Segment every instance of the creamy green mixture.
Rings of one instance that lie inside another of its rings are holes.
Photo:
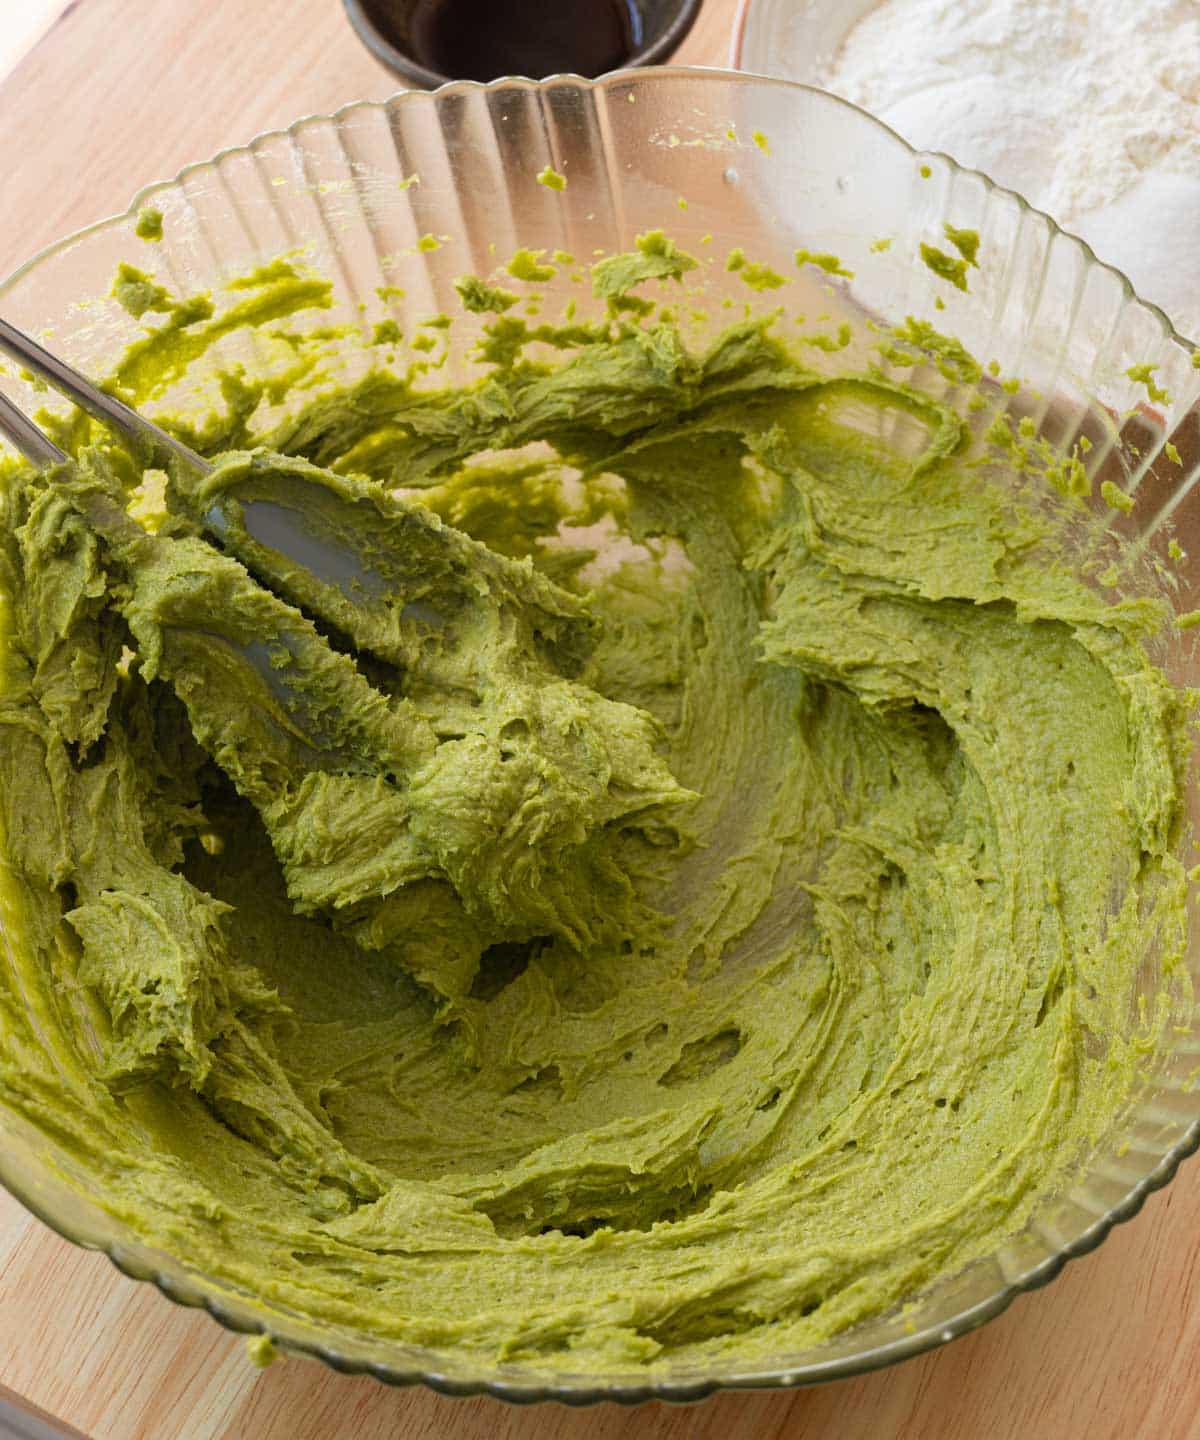
[[[596,268],[610,320],[541,331],[562,357],[534,364],[510,292],[464,280],[467,307],[491,312],[485,379],[457,390],[393,368],[303,393],[286,419],[256,420],[279,395],[231,373],[223,413],[178,429],[206,453],[232,452],[203,485],[176,474],[151,535],[124,513],[142,467],[78,421],[62,433],[78,460],[45,478],[13,466],[2,495],[6,647],[0,749],[9,959],[0,986],[0,1102],[51,1135],[74,1182],[143,1237],[269,1303],[459,1355],[597,1372],[794,1352],[907,1300],[938,1275],[994,1251],[1120,1113],[1181,1000],[1185,878],[1178,860],[1186,705],[1148,655],[1166,612],[1157,600],[1107,600],[1078,570],[1081,500],[1003,473],[952,408],[878,375],[819,373],[754,320],[695,353],[629,289],[685,273],[692,262],[655,237]],[[219,316],[204,299],[179,305],[138,271],[122,273],[125,302],[166,319],[120,363],[113,384],[133,400],[154,398],[223,334],[320,303],[326,289],[283,264],[258,272]],[[366,514],[371,575],[318,583],[253,532],[253,504],[286,509],[289,494],[334,537]],[[220,502],[221,542],[201,525]],[[513,276],[548,269],[528,251]]]

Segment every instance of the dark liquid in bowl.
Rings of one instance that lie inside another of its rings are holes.
[[[448,77],[486,81],[510,74],[538,78],[565,71],[593,77],[622,66],[641,44],[641,17],[631,0],[419,0],[411,19],[410,48],[415,58],[426,67]],[[380,21],[386,21],[387,5],[379,5]]]

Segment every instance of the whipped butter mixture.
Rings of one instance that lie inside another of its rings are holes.
[[[463,300],[489,320],[482,379],[457,389],[385,363],[343,386],[297,389],[284,419],[264,381],[231,373],[219,414],[175,421],[179,434],[221,462],[208,479],[171,475],[164,510],[147,501],[142,465],[79,420],[61,432],[74,460],[46,476],[11,464],[0,499],[5,630],[0,759],[7,955],[0,973],[0,1103],[50,1136],[68,1178],[144,1238],[271,1305],[464,1357],[600,1373],[793,1352],[902,1303],[939,1275],[992,1252],[1120,1114],[1181,1003],[1185,878],[1177,860],[1187,705],[1149,656],[1166,608],[1097,589],[1079,574],[1080,472],[1014,477],[1014,450],[988,450],[949,404],[874,374],[811,369],[765,319],[746,319],[697,352],[636,287],[685,275],[693,263],[659,235],[593,270],[608,319],[540,329],[558,358],[534,362],[508,290],[464,280]],[[133,401],[151,400],[238,325],[274,325],[329,298],[321,282],[279,263],[245,280],[222,315],[124,271],[123,302],[166,318],[120,362],[112,383]],[[349,571],[299,564],[280,538],[301,513],[359,557]]]

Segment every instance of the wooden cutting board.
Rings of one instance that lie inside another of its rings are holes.
[[[875,1375],[814,1390],[761,1396],[727,1394],[693,1407],[508,1408],[494,1401],[455,1401],[336,1375],[311,1361],[284,1360],[262,1373],[248,1365],[241,1340],[118,1274],[106,1259],[68,1246],[0,1191],[0,1397],[51,1418],[67,1433],[97,1440],[483,1440],[729,1440],[785,1440],[828,1435],[843,1440],[1000,1440],[1051,1436],[1058,1440],[1200,1440],[1200,1310],[1196,1292],[1200,1236],[1200,1165],[1195,1163],[1130,1226],[1121,1227],[1094,1256],[1074,1263],[1048,1290],[1021,1299],[998,1322],[929,1356]],[[3,158],[0,275],[54,238],[124,207],[136,189],[258,131],[359,98],[383,98],[397,86],[359,45],[335,0],[66,0],[62,17],[0,87],[0,154]],[[706,0],[699,20],[678,58],[693,63],[724,64],[736,0]]]

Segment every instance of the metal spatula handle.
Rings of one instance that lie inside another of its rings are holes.
[[[21,454],[39,467],[46,467],[63,462],[67,457],[63,451],[49,439],[39,427],[22,412],[8,396],[0,392],[0,434],[10,441]]]
[[[78,372],[8,321],[0,317],[0,352],[17,361],[94,418],[110,426],[136,446],[149,447],[157,454],[168,451],[193,470],[203,473],[211,468],[205,460],[190,448],[116,398],[99,389]],[[30,459],[39,464],[57,463],[66,457],[10,402],[6,402],[0,415],[0,429]],[[46,445],[55,452],[51,459]]]

